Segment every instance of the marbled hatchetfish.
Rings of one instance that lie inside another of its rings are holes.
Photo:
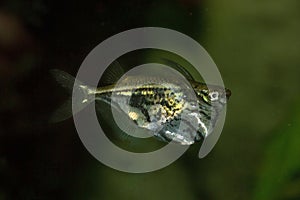
[[[190,145],[197,141],[201,141],[206,136],[212,132],[220,114],[231,94],[230,90],[217,86],[207,86],[207,85],[188,78],[190,88],[180,80],[166,77],[155,77],[139,75],[135,76],[127,76],[122,80],[122,84],[118,84],[114,83],[94,88],[78,81],[72,76],[67,73],[60,70],[52,70],[54,76],[61,85],[69,90],[78,89],[82,95],[78,101],[78,112],[92,101],[103,101],[116,108],[140,129],[150,130],[157,139],[167,142],[171,141],[183,145]],[[70,112],[60,109],[54,116],[54,121],[60,121],[72,116]],[[74,80],[76,84],[74,87]]]

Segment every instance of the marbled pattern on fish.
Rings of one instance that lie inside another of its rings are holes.
[[[132,77],[128,76],[120,85],[113,85],[95,90],[96,100],[103,100],[117,105],[138,127],[147,129],[153,132],[155,137],[167,142],[173,141],[184,145],[188,145],[200,140],[212,131],[219,114],[226,102],[226,93],[220,88],[211,86],[215,89],[210,92],[205,84],[195,82],[191,82],[192,88],[190,88],[186,85],[172,80],[158,79],[154,77]],[[194,92],[195,98],[191,98],[191,92]]]

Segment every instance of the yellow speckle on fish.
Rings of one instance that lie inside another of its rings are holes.
[[[148,90],[146,90],[141,91],[141,94],[144,95],[152,95],[155,93],[151,90],[146,91]]]
[[[129,112],[128,115],[132,120],[137,120],[139,117],[139,115],[135,112]]]
[[[178,110],[182,108],[183,107],[183,103],[181,102],[182,103],[177,103],[174,107],[175,110]]]
[[[207,96],[203,95],[202,96],[203,100],[206,102],[208,102],[208,100]]]

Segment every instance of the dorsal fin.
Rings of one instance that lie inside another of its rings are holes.
[[[101,86],[105,86],[113,84],[117,82],[124,74],[124,70],[123,68],[117,60],[116,60],[106,69],[101,78],[99,84]]]
[[[169,59],[165,58],[161,58],[162,61],[167,64],[171,67],[178,71],[179,72],[186,78],[189,80],[194,80],[193,76],[191,75],[189,71],[184,68],[184,67],[177,63]]]

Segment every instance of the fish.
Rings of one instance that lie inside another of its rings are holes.
[[[120,120],[125,122],[125,132],[131,131],[142,132],[142,130],[148,130],[156,139],[166,142],[171,142],[182,145],[190,145],[203,140],[208,135],[212,133],[219,116],[231,95],[231,91],[229,89],[207,84],[193,80],[192,76],[182,67],[172,61],[168,60],[179,73],[184,74],[184,79],[177,78],[169,73],[164,76],[159,76],[156,74],[147,76],[138,74],[130,75],[120,78],[123,74],[122,67],[118,61],[114,61],[111,68],[114,69],[107,77],[115,76],[114,80],[105,81],[100,87],[91,87],[78,80],[66,72],[56,69],[52,70],[52,73],[57,82],[70,91],[74,89],[79,91],[79,98],[75,101],[71,99],[56,112],[52,118],[54,122],[65,120],[83,109],[93,101],[99,101],[104,102],[114,108],[119,112],[118,116],[126,116]],[[70,113],[70,105],[76,103],[76,108],[75,113]],[[122,74],[118,76],[116,71]],[[126,129],[126,125],[132,127]],[[65,107],[68,107],[68,112]]]

